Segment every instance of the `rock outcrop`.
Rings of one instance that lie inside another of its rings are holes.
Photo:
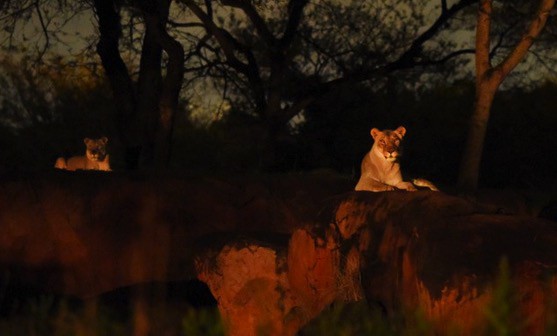
[[[195,277],[194,258],[199,241],[206,237],[221,234],[289,234],[320,211],[328,198],[349,189],[351,182],[344,179],[315,174],[310,175],[209,177],[193,175],[185,177],[119,173],[53,171],[49,173],[26,176],[0,176],[0,266],[14,278],[55,291],[84,297],[93,296],[118,287],[149,281],[179,280]]]
[[[486,309],[492,301],[501,261],[508,261],[517,296],[517,311],[522,318],[522,329],[526,335],[541,334],[548,322],[547,314],[555,299],[556,289],[555,267],[557,263],[557,231],[553,223],[524,216],[500,215],[496,209],[440,193],[422,191],[413,193],[405,192],[374,193],[358,192],[343,194],[331,203],[331,208],[321,214],[321,220],[295,230],[286,246],[255,240],[233,239],[199,258],[198,275],[209,285],[230,328],[231,335],[257,335],[261,329],[272,335],[294,335],[296,331],[334,301],[355,301],[365,299],[384,308],[387,316],[410,314],[421,311],[437,333],[444,334],[457,330],[463,334],[480,334],[486,327]]]
[[[485,310],[491,302],[502,260],[508,261],[511,280],[517,295],[517,306],[512,308],[522,317],[523,330],[527,335],[539,334],[547,324],[547,313],[555,298],[555,267],[557,263],[557,231],[554,223],[525,216],[500,215],[497,210],[443,194],[430,192],[398,193],[385,194],[354,194],[340,201],[335,213],[335,223],[341,238],[341,250],[350,251],[356,249],[360,252],[360,268],[363,290],[368,301],[381,303],[389,314],[420,310],[440,334],[446,334],[451,330],[458,330],[464,334],[478,334],[485,326],[486,319]],[[362,241],[366,242],[366,247],[362,248]]]
[[[210,287],[230,335],[255,335],[263,331],[269,335],[292,335],[333,302],[366,300],[383,308],[387,317],[421,310],[440,334],[456,328],[465,334],[481,331],[485,326],[484,310],[492,299],[501,260],[507,260],[518,297],[517,309],[525,318],[524,333],[533,334],[541,332],[556,294],[557,230],[555,223],[527,216],[507,215],[496,209],[438,192],[351,192],[351,182],[329,176],[306,175],[212,178],[193,176],[188,178],[109,174],[57,172],[44,176],[3,179],[0,184],[0,266],[17,280],[55,291],[85,297],[94,296],[115,288],[144,282],[180,280],[198,278]]]

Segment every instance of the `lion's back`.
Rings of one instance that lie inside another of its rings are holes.
[[[87,164],[87,158],[84,156],[75,156],[67,159],[60,157],[56,160],[55,167],[55,168],[73,171],[78,170],[83,170],[88,169]]]
[[[84,156],[75,156],[66,160],[67,171],[68,170],[84,170],[89,169],[87,163],[88,159]]]
[[[67,159],[61,158],[63,157],[58,158],[55,164],[55,168],[67,170],[71,171],[80,170],[94,170],[111,171],[108,156],[101,162],[93,162],[89,160],[86,156],[75,156]]]

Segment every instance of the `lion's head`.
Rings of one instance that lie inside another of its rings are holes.
[[[400,145],[405,134],[406,130],[402,125],[395,130],[385,130],[381,131],[376,128],[371,129],[370,133],[374,141],[374,149],[380,154],[388,161],[395,161],[400,154]]]
[[[107,154],[106,149],[106,145],[108,141],[107,137],[103,137],[99,139],[84,138],[84,142],[86,146],[86,155],[89,160],[103,162]]]

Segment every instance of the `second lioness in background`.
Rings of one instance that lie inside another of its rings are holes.
[[[371,129],[370,133],[374,141],[372,148],[365,156],[362,161],[361,168],[361,176],[354,190],[383,191],[387,191],[400,189],[411,191],[415,191],[417,186],[422,187],[426,187],[432,190],[439,190],[430,182],[423,179],[415,179],[411,182],[403,181],[398,158],[400,154],[399,149],[404,136],[406,134],[406,130],[402,125],[395,130],[385,130],[381,131],[376,128]]]
[[[62,157],[58,158],[55,164],[55,168],[73,171],[78,170],[95,170],[110,171],[109,155],[107,154],[106,147],[108,140],[105,136],[99,139],[93,139],[85,138],[84,141],[86,148],[85,155],[81,156],[76,156],[66,159]]]

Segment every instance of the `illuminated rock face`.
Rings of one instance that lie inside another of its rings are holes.
[[[202,258],[198,260],[198,278],[207,283],[218,303],[222,318],[226,323],[230,335],[256,335],[264,332],[276,335],[289,335],[297,328],[296,324],[288,333],[289,321],[295,309],[295,303],[292,299],[286,274],[286,261],[280,250],[262,246],[253,242],[240,246],[226,246],[213,258]]]
[[[557,230],[554,223],[529,217],[502,215],[494,209],[441,193],[424,191],[375,193],[350,191],[351,186],[342,181],[303,176],[216,179],[158,178],[112,174],[85,174],[65,175],[56,173],[51,176],[0,182],[0,266],[13,276],[51,290],[85,297],[141,282],[191,279],[197,277],[210,287],[231,335],[292,335],[334,301],[366,300],[381,304],[388,316],[421,310],[440,335],[456,328],[466,334],[475,334],[485,328],[485,311],[496,292],[495,284],[502,256],[508,260],[511,279],[518,292],[515,311],[524,317],[526,335],[538,334],[546,323],[548,307],[556,302]]]
[[[361,285],[368,302],[378,302],[385,308],[388,315],[422,311],[438,334],[447,334],[456,329],[466,335],[479,334],[485,330],[487,321],[486,310],[492,303],[494,292],[499,290],[496,283],[502,258],[508,261],[511,283],[517,296],[512,308],[525,335],[539,335],[547,325],[548,309],[555,301],[556,297],[557,229],[552,222],[547,222],[530,217],[502,215],[494,208],[483,206],[441,193],[425,192],[408,193],[397,192],[393,193],[353,193],[340,200],[332,212],[332,221],[330,232],[336,232],[337,243],[347,260],[353,254],[358,266],[355,271],[362,277]],[[340,262],[341,272],[347,273]],[[357,281],[361,277],[351,277]]]
[[[437,334],[447,334],[456,329],[464,335],[485,334],[488,308],[492,303],[501,260],[504,256],[509,263],[511,281],[518,294],[515,309],[525,335],[541,334],[546,325],[548,307],[555,301],[555,277],[551,265],[557,265],[557,232],[550,223],[527,217],[500,215],[493,209],[439,193],[425,192],[401,193],[351,193],[339,198],[331,208],[330,219],[310,224],[293,232],[287,247],[262,242],[231,239],[219,249],[213,249],[210,257],[202,256],[198,267],[199,277],[208,284],[219,303],[219,307],[232,335],[256,335],[263,330],[268,335],[291,335],[335,300],[356,301],[365,298],[384,307],[388,315],[422,312]]]
[[[196,266],[199,279],[207,283],[217,301],[221,315],[227,326],[230,335],[238,336],[263,335],[295,335],[298,330],[338,297],[340,275],[338,246],[314,239],[303,229],[299,229],[283,244],[277,244],[276,238],[273,242],[242,238],[231,239],[223,246],[207,250],[196,258]]]
[[[128,173],[99,174],[94,172],[54,172],[34,176],[12,177],[0,176],[0,267],[30,285],[81,297],[90,297],[116,288],[149,281],[177,281],[195,277],[194,258],[199,239],[226,232],[263,232],[271,234],[289,234],[320,210],[321,200],[350,188],[350,181],[301,175],[218,178],[132,175]]]

